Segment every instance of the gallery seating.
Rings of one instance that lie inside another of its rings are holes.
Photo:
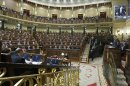
[[[45,23],[49,23],[64,24],[69,24],[84,23],[89,23],[104,22],[111,22],[112,20],[113,19],[108,17],[104,18],[99,18],[99,16],[85,17],[83,19],[75,18],[68,18],[70,19],[64,18],[59,18],[55,19],[50,17],[39,16],[33,15],[32,14],[28,15],[23,13],[18,12],[12,9],[2,6],[0,6],[0,13],[4,15],[9,16],[16,18],[27,20],[32,21]]]

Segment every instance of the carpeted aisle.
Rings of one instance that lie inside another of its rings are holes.
[[[91,65],[87,64],[89,65],[82,63],[80,65],[80,86],[100,86],[98,73],[98,69],[96,65]]]
[[[91,84],[87,86],[97,86],[97,84],[95,83]]]
[[[80,85],[78,86],[108,86],[106,80],[103,75],[102,60],[104,59],[101,57],[97,58],[95,58],[94,61],[90,61],[90,63],[88,64],[86,63],[72,62],[72,66],[80,66]]]
[[[102,65],[98,65],[90,64],[81,63],[80,66],[80,86],[107,86],[107,84],[102,72]]]

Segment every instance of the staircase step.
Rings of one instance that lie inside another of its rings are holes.
[[[81,61],[81,63],[88,62],[86,61]]]
[[[117,71],[118,74],[124,74],[124,71],[118,68]]]
[[[126,77],[122,74],[118,74],[117,76],[117,80],[126,80]]]
[[[87,62],[87,60],[81,60],[81,62]]]
[[[84,52],[82,54],[81,61],[79,62],[83,63],[87,63],[88,61],[89,52],[90,44],[87,44],[85,47]]]
[[[86,61],[85,62],[88,60],[81,60],[81,62],[84,61],[82,62]]]
[[[82,58],[80,59],[86,60],[89,58]]]
[[[86,59],[81,59],[81,61],[84,60],[88,60]]]
[[[86,63],[88,61],[81,61],[81,63]]]
[[[117,80],[117,86],[128,86],[128,83],[124,80]]]
[[[87,59],[86,56],[85,58],[81,58],[83,59]]]
[[[123,61],[122,59],[121,63],[123,68],[125,68],[126,64],[126,61]]]

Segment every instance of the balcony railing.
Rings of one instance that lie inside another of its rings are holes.
[[[42,67],[42,65],[29,65],[23,64],[23,67],[28,68],[38,68],[38,74],[21,75],[15,76],[5,76],[7,72],[11,70],[7,70],[10,68],[6,66],[8,66],[17,68],[18,66],[22,66],[22,64],[9,64],[11,65],[4,63],[0,63],[1,64],[0,75],[1,73],[0,78],[0,86],[75,86],[79,85],[79,69],[78,65],[77,67],[71,67],[55,66],[51,67],[51,66]],[[47,68],[51,68],[51,71],[49,72],[47,72]],[[59,71],[55,70],[58,68],[61,70]]]
[[[68,18],[59,18],[55,19],[47,17],[40,16],[30,15],[23,14],[19,12],[15,11],[11,9],[9,9],[5,7],[0,7],[0,16],[3,17],[11,19],[19,20],[20,22],[20,20],[24,22],[34,23],[41,24],[58,24],[62,25],[63,24],[68,24],[66,25],[71,24],[77,24],[75,25],[80,24],[84,24],[88,23],[89,24],[93,24],[103,22],[110,22],[110,23],[112,22],[112,18],[106,17],[108,18],[100,18],[97,16],[90,17],[86,17],[82,19],[74,18],[66,19]]]
[[[116,62],[114,58],[116,58],[114,56],[115,52],[112,51],[116,51],[114,50],[116,49],[111,46],[105,46],[104,50],[103,59],[103,72],[106,79],[110,85],[111,86],[118,86],[117,83],[117,67]]]

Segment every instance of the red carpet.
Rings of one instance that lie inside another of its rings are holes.
[[[97,84],[95,83],[91,84],[87,86],[97,86]]]

